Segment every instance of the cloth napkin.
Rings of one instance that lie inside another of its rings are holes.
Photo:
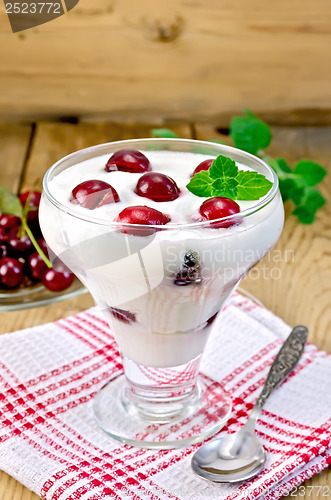
[[[331,464],[331,393],[329,385],[331,378],[331,356],[308,343],[300,362],[290,376],[269,398],[257,424],[257,433],[267,452],[267,460],[264,470],[256,477],[248,481],[232,485],[210,483],[194,475],[190,467],[191,456],[199,445],[194,445],[187,448],[158,451],[130,447],[114,440],[99,429],[91,413],[91,400],[109,376],[110,370],[114,374],[121,372],[121,362],[112,334],[99,311],[94,308],[60,321],[0,336],[0,402],[1,408],[0,467],[43,498],[50,500],[149,499],[156,500],[277,499]],[[234,432],[244,424],[265,380],[268,369],[284,340],[290,332],[290,327],[269,311],[238,294],[234,294],[216,321],[204,355],[201,370],[204,377],[223,385],[232,396],[233,410],[227,425],[219,432]]]

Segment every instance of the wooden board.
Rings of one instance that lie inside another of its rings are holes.
[[[1,185],[6,187],[16,193],[19,188],[21,180],[21,176],[27,157],[32,130],[32,127],[28,125],[20,125],[10,124],[0,124],[0,167]]]
[[[331,352],[331,339],[328,335],[331,324],[330,304],[331,300],[331,271],[330,248],[331,231],[330,216],[331,189],[330,174],[323,184],[322,189],[329,202],[319,214],[316,222],[310,226],[299,225],[293,216],[288,215],[281,239],[270,255],[281,255],[280,262],[265,258],[243,282],[242,287],[251,292],[268,307],[290,324],[305,323],[310,326],[310,340],[320,348]],[[119,127],[113,124],[82,124],[38,123],[30,149],[30,154],[22,176],[22,185],[29,188],[36,177],[42,177],[46,169],[55,161],[64,155],[80,148],[104,141],[124,138],[148,136],[151,126],[123,125]],[[317,128],[291,129],[278,127],[273,129],[274,139],[270,154],[286,157],[291,163],[304,156],[321,162],[331,170],[331,128]],[[43,308],[1,314],[0,334],[6,332],[55,320],[82,310],[91,305],[92,301],[88,294],[62,303]],[[35,500],[39,498],[5,473],[0,473],[0,500]],[[182,137],[190,137],[192,132],[199,139],[219,139],[229,143],[229,138],[221,135],[211,126],[197,124],[192,128],[185,123],[168,125]],[[331,480],[331,471],[325,471],[305,483],[306,491],[300,490],[293,496],[299,496],[305,500],[320,500],[317,489],[309,490],[308,486],[328,486]],[[18,163],[11,147],[6,157],[8,164],[14,165],[18,171],[22,171],[25,161]],[[279,272],[281,277],[271,279],[272,268]],[[263,279],[263,267],[264,265],[267,279]],[[0,172],[0,185],[2,182],[2,172]],[[256,272],[260,273],[257,279]]]
[[[164,0],[158,1],[106,0],[80,0],[79,4],[67,14],[51,22],[17,34],[12,34],[2,1],[0,5],[0,60],[0,118],[13,119],[49,118],[72,115],[81,117],[122,121],[134,120],[141,122],[163,118],[211,119],[226,123],[232,114],[248,108],[271,119],[304,123],[308,119],[320,123],[331,119],[331,96],[329,54],[331,38],[331,3],[327,0],[279,0],[275,2],[260,0],[234,0],[230,1],[206,0]]]

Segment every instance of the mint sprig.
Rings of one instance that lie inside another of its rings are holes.
[[[231,120],[230,135],[235,146],[260,157],[266,161],[275,171],[279,179],[279,185],[281,194],[284,202],[291,200],[294,206],[293,213],[301,223],[310,224],[314,221],[317,212],[326,202],[323,196],[316,187],[324,178],[327,172],[325,168],[316,162],[306,159],[299,160],[293,168],[282,158],[273,158],[265,153],[264,150],[270,143],[272,136],[269,126],[251,113],[246,111],[244,116],[235,117]]]
[[[38,253],[40,254],[47,266],[47,267],[52,268],[52,264],[47,257],[40,247],[27,223],[27,216],[29,209],[23,209],[22,205],[20,201],[19,197],[14,194],[6,187],[0,186],[0,213],[4,213],[9,215],[13,215],[17,217],[21,220],[23,230],[26,232],[35,248]],[[21,233],[20,236],[24,236]],[[28,204],[28,199],[26,204]]]
[[[230,198],[236,200],[258,200],[270,190],[272,183],[264,176],[256,172],[239,170],[235,162],[227,156],[219,155],[213,162],[208,171],[202,171],[195,174],[186,187],[190,191],[197,196],[204,197],[213,197],[220,196]]]

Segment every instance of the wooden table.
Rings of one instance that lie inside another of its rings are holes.
[[[317,219],[312,226],[300,225],[290,213],[290,207],[286,207],[288,212],[284,230],[276,248],[243,280],[242,287],[257,297],[270,309],[291,325],[298,323],[308,324],[310,331],[310,340],[321,349],[331,352],[331,202],[331,175],[323,182],[322,191],[329,202],[318,214]],[[0,185],[5,185],[15,191],[32,187],[54,161],[75,150],[98,143],[128,138],[149,137],[152,125],[130,125],[81,123],[81,124],[41,122],[29,125],[0,125]],[[271,155],[284,157],[291,162],[303,157],[320,162],[331,169],[331,128],[289,128],[279,127],[273,129],[274,137],[272,146],[269,150]],[[92,305],[92,299],[86,294],[79,297],[50,306],[31,309],[25,311],[1,313],[0,333],[9,332],[51,321],[79,312]],[[220,135],[215,128],[203,124],[179,122],[167,125],[180,136],[202,139],[219,139],[227,143],[228,137]],[[37,496],[5,473],[0,473],[0,500],[37,500]],[[324,486],[331,482],[331,471],[325,471],[304,484],[308,486]],[[316,490],[306,488],[305,495],[300,498],[313,500],[321,497]]]

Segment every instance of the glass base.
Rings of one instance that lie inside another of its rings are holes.
[[[124,375],[110,381],[101,388],[94,399],[92,409],[95,418],[101,429],[114,438],[126,444],[137,447],[156,449],[166,449],[182,447],[201,442],[219,431],[224,425],[230,416],[232,405],[230,396],[225,392],[220,384],[201,375],[193,390],[186,394],[167,395],[153,399],[153,395],[149,391],[148,398],[144,399],[140,395],[136,397]]]

